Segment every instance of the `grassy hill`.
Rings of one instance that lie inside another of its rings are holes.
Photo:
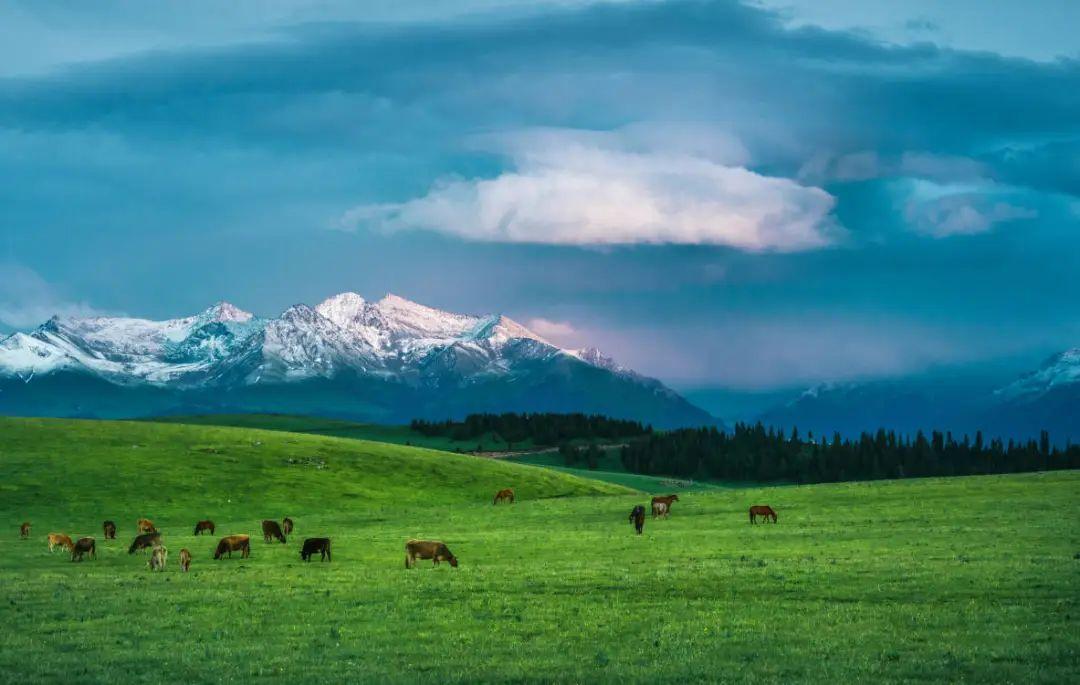
[[[155,422],[242,427],[361,439],[450,451],[474,451],[479,445],[485,451],[504,450],[508,445],[496,435],[489,434],[476,439],[461,441],[441,436],[428,436],[412,430],[406,425],[395,425],[362,423],[349,420],[286,414],[200,414],[196,415],[176,415],[149,419]],[[525,440],[514,443],[515,449],[530,449],[534,444]]]
[[[290,433],[182,425],[0,419],[0,520],[8,522],[0,539],[0,681],[144,682],[267,679],[272,682],[415,681],[734,682],[892,682],[916,680],[1047,683],[1075,681],[1080,673],[1080,560],[1080,472],[685,492],[669,520],[647,521],[644,536],[634,536],[625,516],[645,495],[548,470],[422,450]],[[191,537],[193,521],[210,516],[223,532],[257,533],[259,519],[290,514],[298,524],[287,545],[254,542],[250,560],[211,561],[212,539]],[[141,555],[126,555],[136,516],[157,519],[172,554],[167,572],[150,574]],[[403,569],[403,541],[410,536],[440,536],[459,557],[461,567]],[[47,551],[43,538],[50,529],[99,537],[99,559],[78,564]],[[334,537],[334,563],[300,563],[298,541],[317,534]],[[745,508],[767,502],[780,512],[779,525],[749,526]],[[518,505],[492,507],[490,493],[507,484],[518,489]],[[120,540],[102,543],[99,522],[107,516],[119,522]],[[181,546],[195,554],[191,574],[181,574],[174,562]],[[18,523],[27,518],[35,523],[32,540],[18,540]],[[289,465],[285,459],[321,458],[327,467]]]

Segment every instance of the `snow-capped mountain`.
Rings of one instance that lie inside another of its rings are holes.
[[[899,379],[817,385],[785,404],[764,412],[760,418],[766,423],[813,430],[817,433],[837,431],[848,436],[885,427],[908,433],[918,430],[950,430],[958,434],[982,431],[984,435],[1022,439],[1036,438],[1045,429],[1057,443],[1080,439],[1080,347],[1053,356],[1038,368],[1011,381],[995,372],[939,368],[934,373]]]
[[[296,397],[315,387],[333,387],[338,407],[364,406],[371,410],[338,409],[334,413],[403,420],[423,415],[445,416],[472,410],[580,410],[634,417],[664,425],[708,423],[713,419],[658,382],[623,367],[594,349],[566,350],[555,345],[507,317],[462,315],[438,310],[392,295],[371,303],[355,293],[341,293],[313,307],[297,304],[275,318],[260,318],[223,301],[196,315],[162,321],[118,317],[54,318],[30,333],[15,333],[0,343],[0,411],[39,413],[101,413],[93,398],[72,392],[73,403],[49,397],[44,388],[77,376],[80,385],[105,382],[112,398],[120,387],[160,399],[138,415],[229,400],[228,409],[277,409],[284,403],[293,411]],[[324,396],[313,407],[299,406],[302,411],[326,411]],[[275,396],[270,405],[250,398]],[[77,409],[56,410],[56,403]],[[17,397],[36,400],[20,404]]]
[[[1033,401],[1059,389],[1064,389],[1074,385],[1080,392],[1080,346],[1063,352],[1048,359],[1041,367],[999,390],[995,393],[1003,399],[1013,401]]]

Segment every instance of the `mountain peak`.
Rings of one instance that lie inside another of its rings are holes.
[[[364,298],[355,292],[343,292],[328,298],[315,307],[315,311],[340,326],[346,326],[364,313],[367,304]]]
[[[250,321],[253,317],[252,313],[245,311],[226,301],[219,301],[206,310],[204,314],[213,321],[222,322],[232,321],[241,323]]]

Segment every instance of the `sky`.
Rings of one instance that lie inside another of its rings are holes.
[[[453,0],[426,2],[35,2],[0,4],[0,331],[32,328],[53,315],[113,314],[165,318],[194,313],[221,299],[266,316],[346,290],[376,299],[389,292],[451,311],[506,314],[566,347],[596,345],[622,363],[681,388],[713,387],[762,392],[820,382],[905,376],[934,368],[1013,359],[1024,365],[1080,343],[1080,43],[1080,4],[1067,0],[870,2],[851,0],[536,2]]]

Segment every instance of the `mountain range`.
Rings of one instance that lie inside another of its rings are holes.
[[[1049,431],[1052,440],[1060,444],[1080,440],[1080,347],[1053,355],[1037,368],[1012,380],[1001,382],[996,375],[946,370],[904,378],[866,382],[820,384],[803,392],[790,401],[761,413],[758,419],[767,424],[812,430],[817,434],[838,432],[850,436],[884,427],[907,433],[937,429],[970,434],[980,430],[987,436],[1021,439],[1037,438],[1042,430]]]
[[[536,411],[580,411],[641,420],[662,427],[715,424],[717,420],[660,382],[623,367],[593,348],[574,350],[560,348],[516,322],[502,315],[473,316],[440,311],[391,294],[373,303],[354,293],[341,293],[313,307],[298,303],[272,319],[258,317],[223,301],[196,315],[161,321],[121,317],[53,318],[29,333],[17,332],[0,341],[0,413],[56,416],[129,417],[198,412],[278,412],[316,414],[382,422],[404,422],[414,418],[449,418],[473,412]]]

